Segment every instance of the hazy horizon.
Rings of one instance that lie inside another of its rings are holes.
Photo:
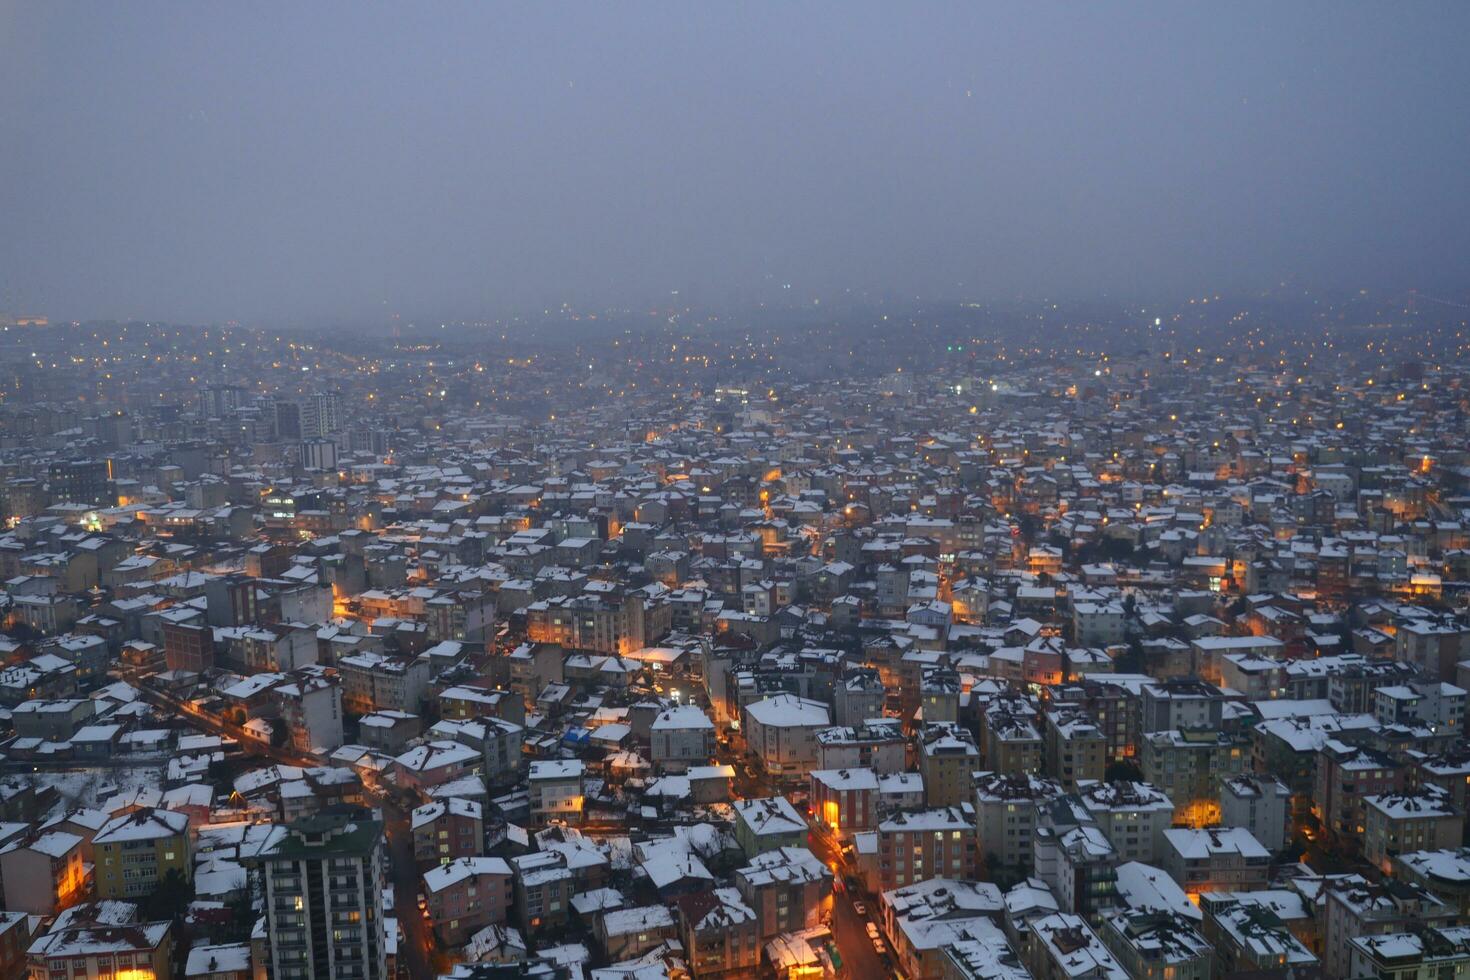
[[[1470,196],[1464,192],[1470,69],[1460,49],[1470,18],[1466,4],[1331,5],[890,6],[862,3],[717,7],[641,4],[614,7],[438,4],[431,7],[27,4],[0,0],[0,308],[74,319],[236,320],[291,325],[407,317],[478,318],[556,307],[804,305],[848,297],[1001,300],[1018,296],[1137,297],[1265,290],[1284,280],[1319,289],[1459,289],[1469,284]]]

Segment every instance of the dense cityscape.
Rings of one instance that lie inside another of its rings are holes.
[[[1154,307],[1053,302],[898,304],[854,300],[716,314],[686,304],[441,324],[392,315],[351,332],[0,317],[0,610],[0,978],[576,980],[899,978],[906,980],[1217,980],[1228,977],[1435,979],[1470,973],[1470,746],[1463,731],[1470,674],[1470,381],[1464,302],[1415,293],[1318,296],[1285,286],[1268,296],[1203,295]]]

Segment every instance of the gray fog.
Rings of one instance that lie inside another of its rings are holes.
[[[853,295],[891,298],[1150,297],[1271,288],[1283,281],[1321,289],[1463,288],[1470,246],[1470,58],[1470,3],[1273,2],[1052,4],[700,3],[653,4],[0,2],[0,306],[66,318],[153,318],[189,322],[372,322],[387,313],[475,319],[546,308],[833,302]]]

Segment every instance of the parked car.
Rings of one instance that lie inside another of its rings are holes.
[[[874,941],[878,941],[880,937],[879,932],[875,924],[869,921],[866,925],[866,931],[869,938]]]
[[[854,902],[853,905],[854,911],[860,916],[867,916],[867,908],[864,902]]]

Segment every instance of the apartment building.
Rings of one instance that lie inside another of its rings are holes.
[[[476,801],[455,798],[432,802],[416,808],[410,813],[410,826],[413,838],[414,859],[421,863],[448,864],[460,858],[482,856],[485,847],[483,807]]]
[[[272,980],[306,980],[328,976],[342,980],[388,980],[383,897],[385,882],[382,824],[363,813],[354,815],[321,815],[290,826],[276,825],[241,849],[241,861],[260,870],[265,894],[266,959]]]
[[[1363,797],[1364,816],[1363,857],[1386,874],[1392,874],[1392,859],[1400,854],[1454,847],[1463,843],[1465,814],[1435,787]]]
[[[458,858],[433,868],[423,875],[424,892],[435,934],[442,943],[451,946],[461,945],[471,936],[487,926],[505,924],[514,899],[514,880],[511,866],[499,857],[468,856]]]
[[[1135,861],[1152,864],[1159,860],[1163,847],[1163,834],[1173,823],[1175,807],[1168,797],[1150,784],[1130,781],[1096,782],[1085,785],[1078,791],[1078,798],[1116,850],[1120,863]]]
[[[1246,829],[1232,827],[1203,829],[1173,828],[1164,831],[1164,845],[1160,865],[1190,895],[1221,891],[1245,891],[1266,887],[1271,855]]]
[[[1043,751],[1046,771],[1054,775],[1070,793],[1083,781],[1103,780],[1108,760],[1106,737],[1092,717],[1084,710],[1073,707],[1063,707],[1044,712]]]
[[[99,828],[92,840],[95,868],[95,893],[98,898],[137,900],[152,893],[167,873],[176,872],[186,881],[192,880],[193,870],[189,817],[182,812],[145,807],[112,818]]]

